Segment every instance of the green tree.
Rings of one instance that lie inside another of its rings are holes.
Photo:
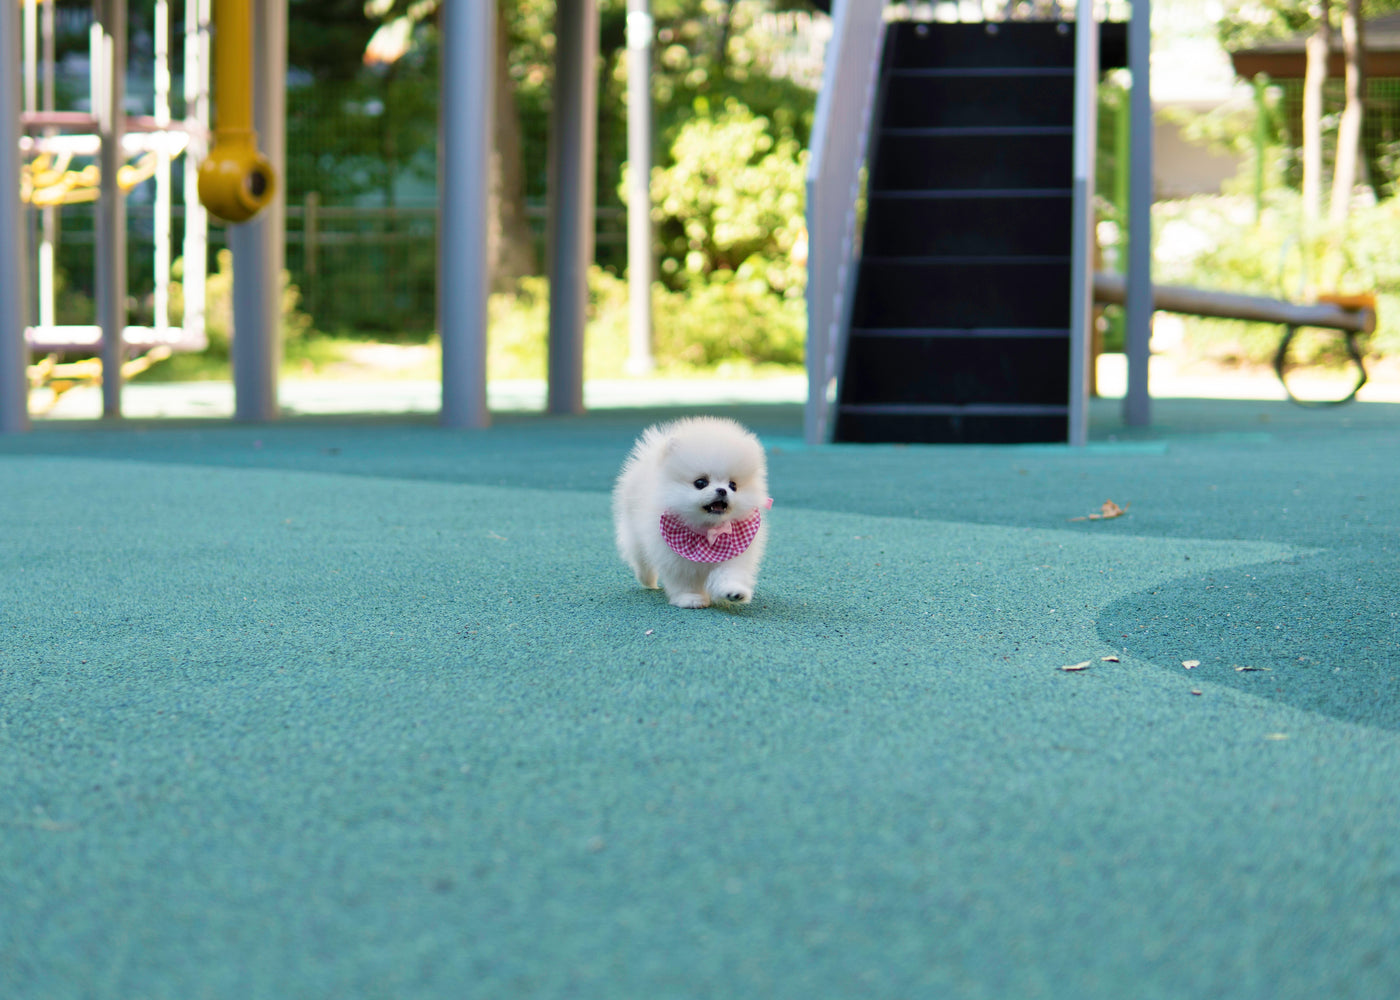
[[[365,49],[378,25],[365,15],[365,0],[290,0],[288,10],[289,22],[295,26],[288,36],[288,63],[319,81],[351,81],[358,76],[362,68]]]
[[[682,126],[694,116],[697,97],[720,109],[732,97],[806,144],[815,107],[815,93],[790,81],[772,78],[766,70],[767,53],[753,41],[754,18],[760,7],[721,0],[653,0],[652,9],[656,30],[652,84],[656,131],[653,162],[671,163],[671,148]],[[553,82],[554,0],[516,0],[502,8],[510,38],[509,66],[517,97],[524,140],[523,168],[528,199],[539,202],[546,197],[550,95]],[[617,191],[626,157],[626,119],[625,34],[626,0],[599,0],[600,44],[598,193],[602,207],[622,207]],[[599,247],[599,261],[620,271],[622,260],[605,247]],[[782,9],[807,5],[776,0],[765,9]]]
[[[1302,216],[1306,230],[1317,230],[1323,196],[1323,88],[1328,75],[1329,53],[1336,50],[1339,38],[1346,68],[1344,81],[1345,103],[1337,131],[1329,223],[1336,230],[1344,225],[1357,177],[1365,102],[1364,20],[1400,10],[1399,0],[1256,0],[1245,0],[1232,6],[1218,25],[1219,36],[1227,49],[1236,49],[1280,38],[1305,36],[1306,68],[1303,95],[1302,128]]]
[[[804,232],[804,152],[793,134],[729,97],[718,114],[712,113],[705,98],[697,98],[696,114],[680,128],[671,149],[671,163],[653,170],[651,189],[662,249],[661,274],[665,291],[657,290],[657,356],[684,364],[712,365],[727,361],[801,363],[805,330],[805,263],[793,260],[793,251]]]
[[[662,276],[670,287],[681,289],[709,281],[718,272],[728,272],[742,279],[759,279],[776,295],[798,297],[804,290],[803,271],[791,262],[791,252],[804,228],[804,154],[790,129],[781,129],[730,97],[719,114],[712,114],[702,100],[697,114],[681,128],[671,149],[672,163],[653,171],[652,193],[662,241]]]

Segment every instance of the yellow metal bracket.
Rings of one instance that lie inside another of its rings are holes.
[[[228,222],[239,223],[249,220],[271,201],[276,189],[276,178],[271,163],[258,151],[253,122],[252,4],[245,0],[215,0],[214,13],[215,125],[213,147],[198,169],[198,191],[200,200],[210,212]]]
[[[20,199],[39,208],[96,201],[99,197],[100,171],[96,165],[89,165],[79,170],[68,170],[73,154],[63,153],[54,158],[44,153],[22,166]],[[121,165],[118,170],[118,185],[121,191],[127,192],[154,175],[158,161],[155,152],[146,152],[135,163]]]
[[[51,353],[36,364],[28,366],[27,377],[31,392],[47,389],[49,394],[46,401],[41,395],[31,396],[30,411],[35,415],[45,414],[56,407],[63,395],[75,388],[86,386],[100,386],[102,382],[102,362],[100,358],[89,358],[71,362],[60,362],[58,353]],[[138,356],[125,361],[121,366],[123,381],[128,380],[172,356],[174,350],[168,345],[157,345]]]

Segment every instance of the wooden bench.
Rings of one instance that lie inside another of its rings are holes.
[[[1377,318],[1376,298],[1372,293],[1353,295],[1319,295],[1316,304],[1302,304],[1265,297],[1206,290],[1185,286],[1153,284],[1153,310],[1208,317],[1283,324],[1285,332],[1274,358],[1274,368],[1290,400],[1304,406],[1338,405],[1353,400],[1368,378],[1357,337],[1376,330]],[[1287,383],[1288,351],[1298,330],[1306,327],[1337,330],[1344,335],[1347,355],[1358,371],[1357,381],[1346,396],[1338,400],[1308,401],[1297,398]],[[1122,305],[1126,298],[1126,281],[1123,275],[1099,272],[1094,276],[1094,297],[1097,302]]]

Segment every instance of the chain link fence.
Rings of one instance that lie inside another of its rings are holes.
[[[318,193],[310,192],[301,202],[287,205],[285,261],[292,282],[300,292],[300,310],[310,316],[315,330],[341,335],[413,340],[425,338],[435,328],[437,232],[436,206],[385,208],[322,204]],[[58,323],[93,323],[95,214],[92,204],[78,204],[61,209],[57,259],[62,282],[56,305]],[[132,324],[150,323],[154,283],[154,212],[151,205],[135,201],[128,205],[128,285]],[[600,207],[596,218],[599,255],[625,256],[625,214],[615,207]],[[537,259],[544,260],[545,206],[529,205],[526,211],[536,238]],[[215,269],[218,252],[225,247],[225,228],[216,225],[209,228],[209,270]],[[178,254],[182,239],[185,213],[179,204],[173,207],[172,240]]]

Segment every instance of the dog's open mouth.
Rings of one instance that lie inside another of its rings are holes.
[[[701,508],[712,515],[718,515],[727,511],[729,505],[727,500],[721,498],[715,500],[711,503]]]

